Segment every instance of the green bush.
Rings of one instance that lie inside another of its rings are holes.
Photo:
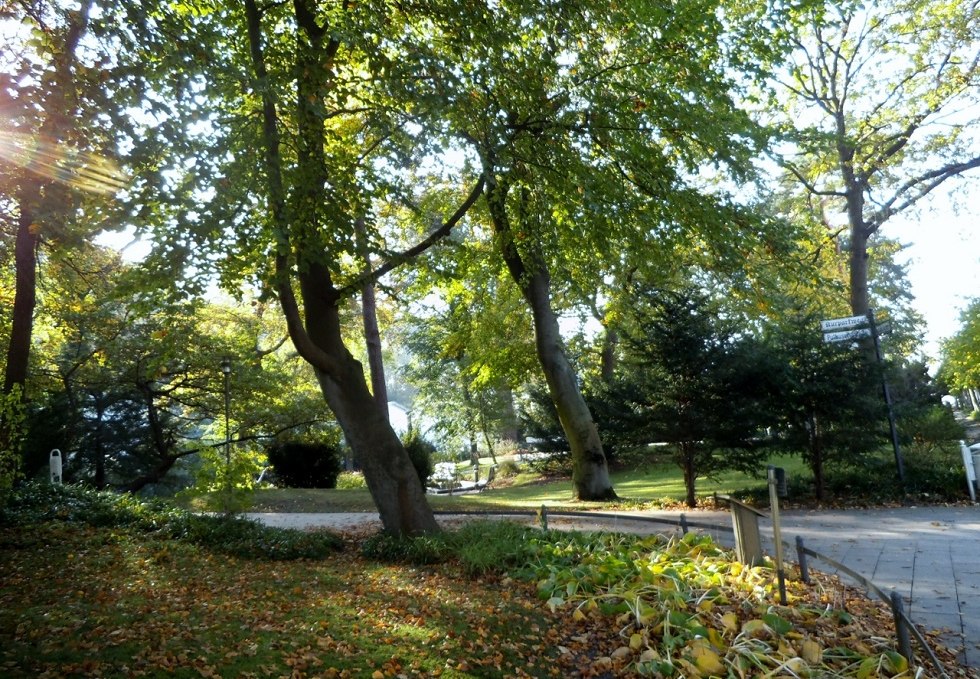
[[[342,472],[337,476],[336,489],[359,489],[368,487],[362,472]]]
[[[425,565],[453,560],[458,561],[464,573],[471,575],[481,575],[492,572],[503,572],[510,568],[526,564],[537,551],[538,541],[549,534],[532,527],[508,521],[487,520],[468,522],[457,530],[422,536],[398,536],[383,532],[370,537],[362,546],[362,551],[366,557],[381,561],[417,565]]]
[[[119,494],[73,485],[52,485],[48,483],[25,484],[13,493],[10,501],[0,508],[0,525],[27,526],[46,521],[67,521],[108,528],[129,528],[195,544],[210,550],[242,558],[273,560],[315,559],[324,557],[343,545],[337,536],[324,532],[313,532],[267,527],[251,519],[229,516],[198,515],[154,501],[144,503],[131,494]]]
[[[443,533],[437,533],[429,535],[411,536],[396,535],[388,532],[380,532],[367,539],[362,546],[362,552],[366,557],[385,562],[394,563],[407,563],[415,565],[425,565],[443,562],[449,559],[453,554],[453,550],[449,543],[448,535]]]
[[[512,459],[507,459],[501,461],[497,466],[496,474],[502,478],[513,477],[520,473],[520,466],[518,462]]]
[[[403,444],[415,469],[423,488],[427,486],[429,478],[434,474],[435,467],[434,456],[436,452],[435,446],[424,438],[418,430],[413,427],[406,433]]]

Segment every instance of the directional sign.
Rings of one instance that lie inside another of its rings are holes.
[[[826,320],[821,321],[821,330],[825,332],[835,330],[841,330],[858,327],[869,323],[869,318],[864,315],[842,318]]]
[[[824,333],[824,342],[829,343],[853,340],[871,336],[871,328],[862,328],[860,329],[843,331],[841,332]]]

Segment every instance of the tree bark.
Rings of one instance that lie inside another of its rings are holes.
[[[868,241],[871,234],[863,218],[864,206],[863,188],[856,181],[851,173],[845,173],[845,178],[855,184],[847,190],[847,210],[849,222],[850,236],[849,270],[850,304],[853,315],[866,315],[870,307],[868,275],[869,271]]]
[[[811,414],[809,422],[810,428],[809,458],[810,465],[814,478],[814,492],[816,500],[823,501],[825,492],[824,483],[824,463],[822,445],[818,422],[815,416]]]
[[[25,386],[28,370],[34,311],[36,306],[36,277],[41,205],[44,186],[51,187],[52,181],[43,179],[46,173],[30,164],[22,175],[17,200],[19,213],[15,249],[16,282],[11,334],[8,347],[3,393],[10,393],[15,385]],[[88,27],[90,4],[82,1],[80,10],[70,14],[62,52],[52,56],[54,70],[49,84],[52,89],[38,134],[43,141],[54,144],[62,140],[65,129],[71,124],[74,95],[69,96],[68,90],[73,84],[73,67],[77,48]],[[46,211],[53,214],[56,210],[52,196],[47,195]],[[71,207],[60,206],[67,214]]]
[[[598,431],[586,402],[580,391],[576,374],[565,352],[557,317],[550,305],[550,276],[545,263],[539,260],[528,267],[516,245],[506,209],[507,186],[493,177],[492,170],[488,169],[486,194],[494,229],[500,243],[503,259],[531,310],[534,324],[536,351],[569,446],[572,459],[574,492],[577,499],[599,501],[617,498],[608,474],[608,465]]]
[[[611,327],[607,327],[604,332],[601,359],[601,378],[604,383],[610,384],[615,376],[616,360],[616,350],[619,340],[618,333]]]
[[[362,313],[365,342],[370,374],[372,391],[374,398],[386,419],[390,419],[388,408],[388,400],[384,365],[381,340],[377,319],[377,310],[375,294],[375,286],[372,279],[367,279],[362,288]],[[371,262],[366,240],[365,225],[363,218],[358,218],[355,223],[357,243],[366,272],[371,270]]]
[[[338,304],[340,298],[322,258],[329,258],[332,252],[314,237],[298,242],[293,233],[317,234],[319,213],[329,205],[325,191],[327,172],[323,151],[323,114],[319,107],[327,90],[339,42],[328,29],[318,24],[312,2],[297,0],[293,3],[297,26],[296,68],[310,76],[297,79],[297,109],[298,161],[304,182],[291,211],[286,209],[287,193],[283,179],[277,101],[270,84],[264,56],[260,10],[255,0],[245,0],[247,30],[256,91],[262,94],[264,165],[271,217],[276,240],[275,285],[291,339],[299,354],[313,366],[328,406],[332,410],[364,472],[365,478],[385,530],[397,534],[415,534],[439,530],[409,456],[369,390],[362,367],[352,356],[343,342]],[[293,276],[298,277],[306,317],[302,317],[292,287]]]
[[[18,228],[15,241],[15,295],[12,313],[12,324],[7,353],[7,359],[4,383],[4,393],[10,393],[16,384],[24,387],[27,378],[36,298],[36,282],[38,237],[37,226],[34,222],[34,212],[40,197],[37,184],[27,177],[18,197]]]
[[[514,400],[514,394],[513,390],[510,386],[504,385],[501,389],[501,396],[503,400],[504,408],[503,417],[504,421],[504,425],[502,433],[502,438],[507,441],[511,442],[516,446],[521,444],[523,439],[520,422]]]
[[[697,455],[696,444],[682,444],[683,467],[683,471],[686,495],[686,504],[693,509],[697,507],[696,490],[696,485],[697,473],[695,460]]]
[[[415,534],[438,531],[438,525],[426,500],[423,487],[404,447],[368,388],[361,364],[355,360],[343,343],[339,310],[334,296],[323,292],[332,289],[327,270],[320,265],[310,264],[300,275],[306,318],[305,324],[309,339],[334,359],[335,368],[327,371],[315,365],[316,374],[326,401],[339,422],[347,440],[362,466],[366,482],[379,511],[385,531],[401,534]]]

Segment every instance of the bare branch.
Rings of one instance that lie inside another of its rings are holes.
[[[952,163],[929,172],[924,173],[905,182],[893,193],[891,198],[883,203],[881,208],[868,220],[869,234],[874,232],[891,217],[910,207],[926,196],[948,179],[964,173],[972,169],[980,168],[980,155],[962,162]]]

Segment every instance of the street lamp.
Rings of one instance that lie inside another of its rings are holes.
[[[221,370],[224,376],[224,407],[225,431],[226,484],[229,494],[231,489],[231,463],[230,446],[231,442],[230,427],[230,385],[231,363],[230,359],[224,358],[221,362]]]

